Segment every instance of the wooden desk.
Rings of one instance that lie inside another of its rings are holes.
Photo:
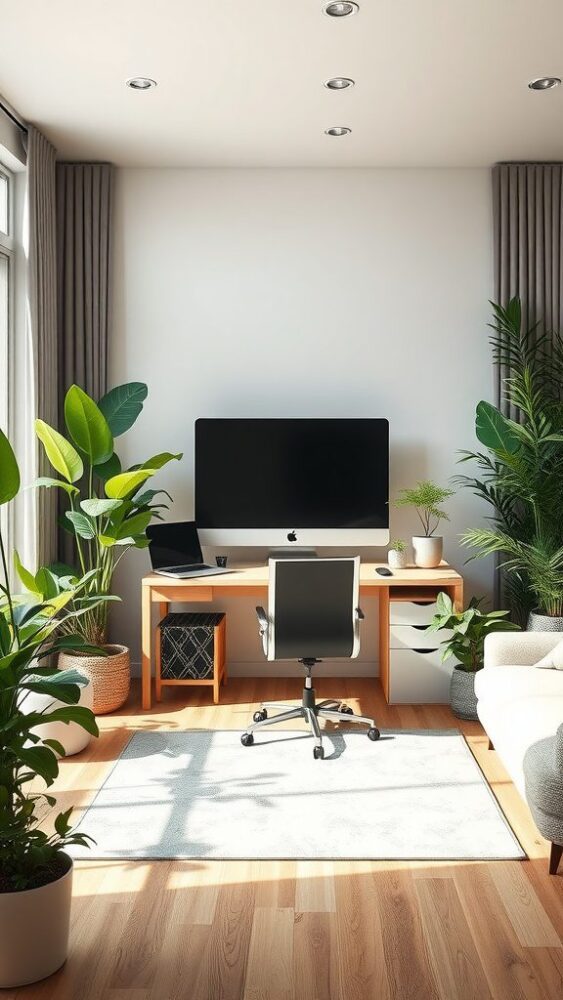
[[[153,605],[157,606],[160,621],[168,612],[170,603],[212,602],[225,597],[256,595],[264,606],[267,602],[268,576],[268,564],[250,565],[233,564],[233,573],[179,580],[155,574],[146,575],[142,581],[142,709],[150,710],[152,700],[151,689],[152,655],[154,632],[152,617]],[[440,590],[446,591],[460,610],[463,605],[463,578],[445,562],[437,569],[420,569],[413,566],[403,570],[395,570],[392,577],[381,577],[374,570],[385,563],[362,563],[360,570],[360,593],[379,596],[379,662],[380,678],[385,696],[389,701],[389,601],[432,602]],[[155,641],[155,653],[159,656],[159,643]]]

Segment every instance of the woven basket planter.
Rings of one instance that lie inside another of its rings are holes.
[[[58,663],[60,669],[73,668],[78,670],[90,679],[93,690],[93,710],[95,715],[103,715],[114,711],[121,707],[128,698],[130,687],[130,653],[127,647],[120,645],[108,645],[104,647],[109,653],[107,657],[60,653]]]

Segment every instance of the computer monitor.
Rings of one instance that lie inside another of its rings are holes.
[[[218,546],[336,546],[349,548],[386,545],[389,540],[388,487],[389,473],[389,429],[387,419],[356,418],[342,419],[206,419],[197,419],[195,427],[195,516],[202,544]]]

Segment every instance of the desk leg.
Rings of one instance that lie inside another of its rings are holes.
[[[378,588],[379,598],[379,668],[380,680],[386,701],[389,702],[389,632],[390,596],[388,587]]]
[[[152,613],[151,590],[150,586],[143,586],[142,591],[142,710],[147,712],[151,707],[151,653],[152,631]]]
[[[162,690],[161,675],[161,633],[159,628],[157,627],[154,634],[155,642],[155,689],[156,701],[159,702],[162,700],[161,695]],[[165,617],[168,612],[168,602],[159,602],[158,606],[159,614],[159,622]]]
[[[463,580],[461,580],[454,585],[453,592],[453,600],[455,611],[459,613],[459,612],[463,611],[464,597],[464,587]]]

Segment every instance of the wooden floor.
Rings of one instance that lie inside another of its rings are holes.
[[[563,877],[547,875],[547,847],[477,723],[459,723],[445,706],[387,707],[373,680],[318,680],[318,697],[344,696],[357,712],[375,715],[381,727],[444,728],[460,726],[531,860],[481,863],[361,862],[86,862],[76,865],[70,956],[65,967],[44,983],[14,991],[0,991],[0,1000],[182,1000],[355,1000],[361,998],[472,1000],[532,998],[550,1000],[563,996]],[[58,784],[59,806],[88,803],[133,730],[200,728],[244,728],[258,700],[298,699],[299,683],[282,679],[234,679],[224,691],[224,704],[213,707],[209,689],[164,692],[165,701],[147,714],[140,711],[137,687],[125,711],[101,720],[102,736],[82,754],[62,763]]]

